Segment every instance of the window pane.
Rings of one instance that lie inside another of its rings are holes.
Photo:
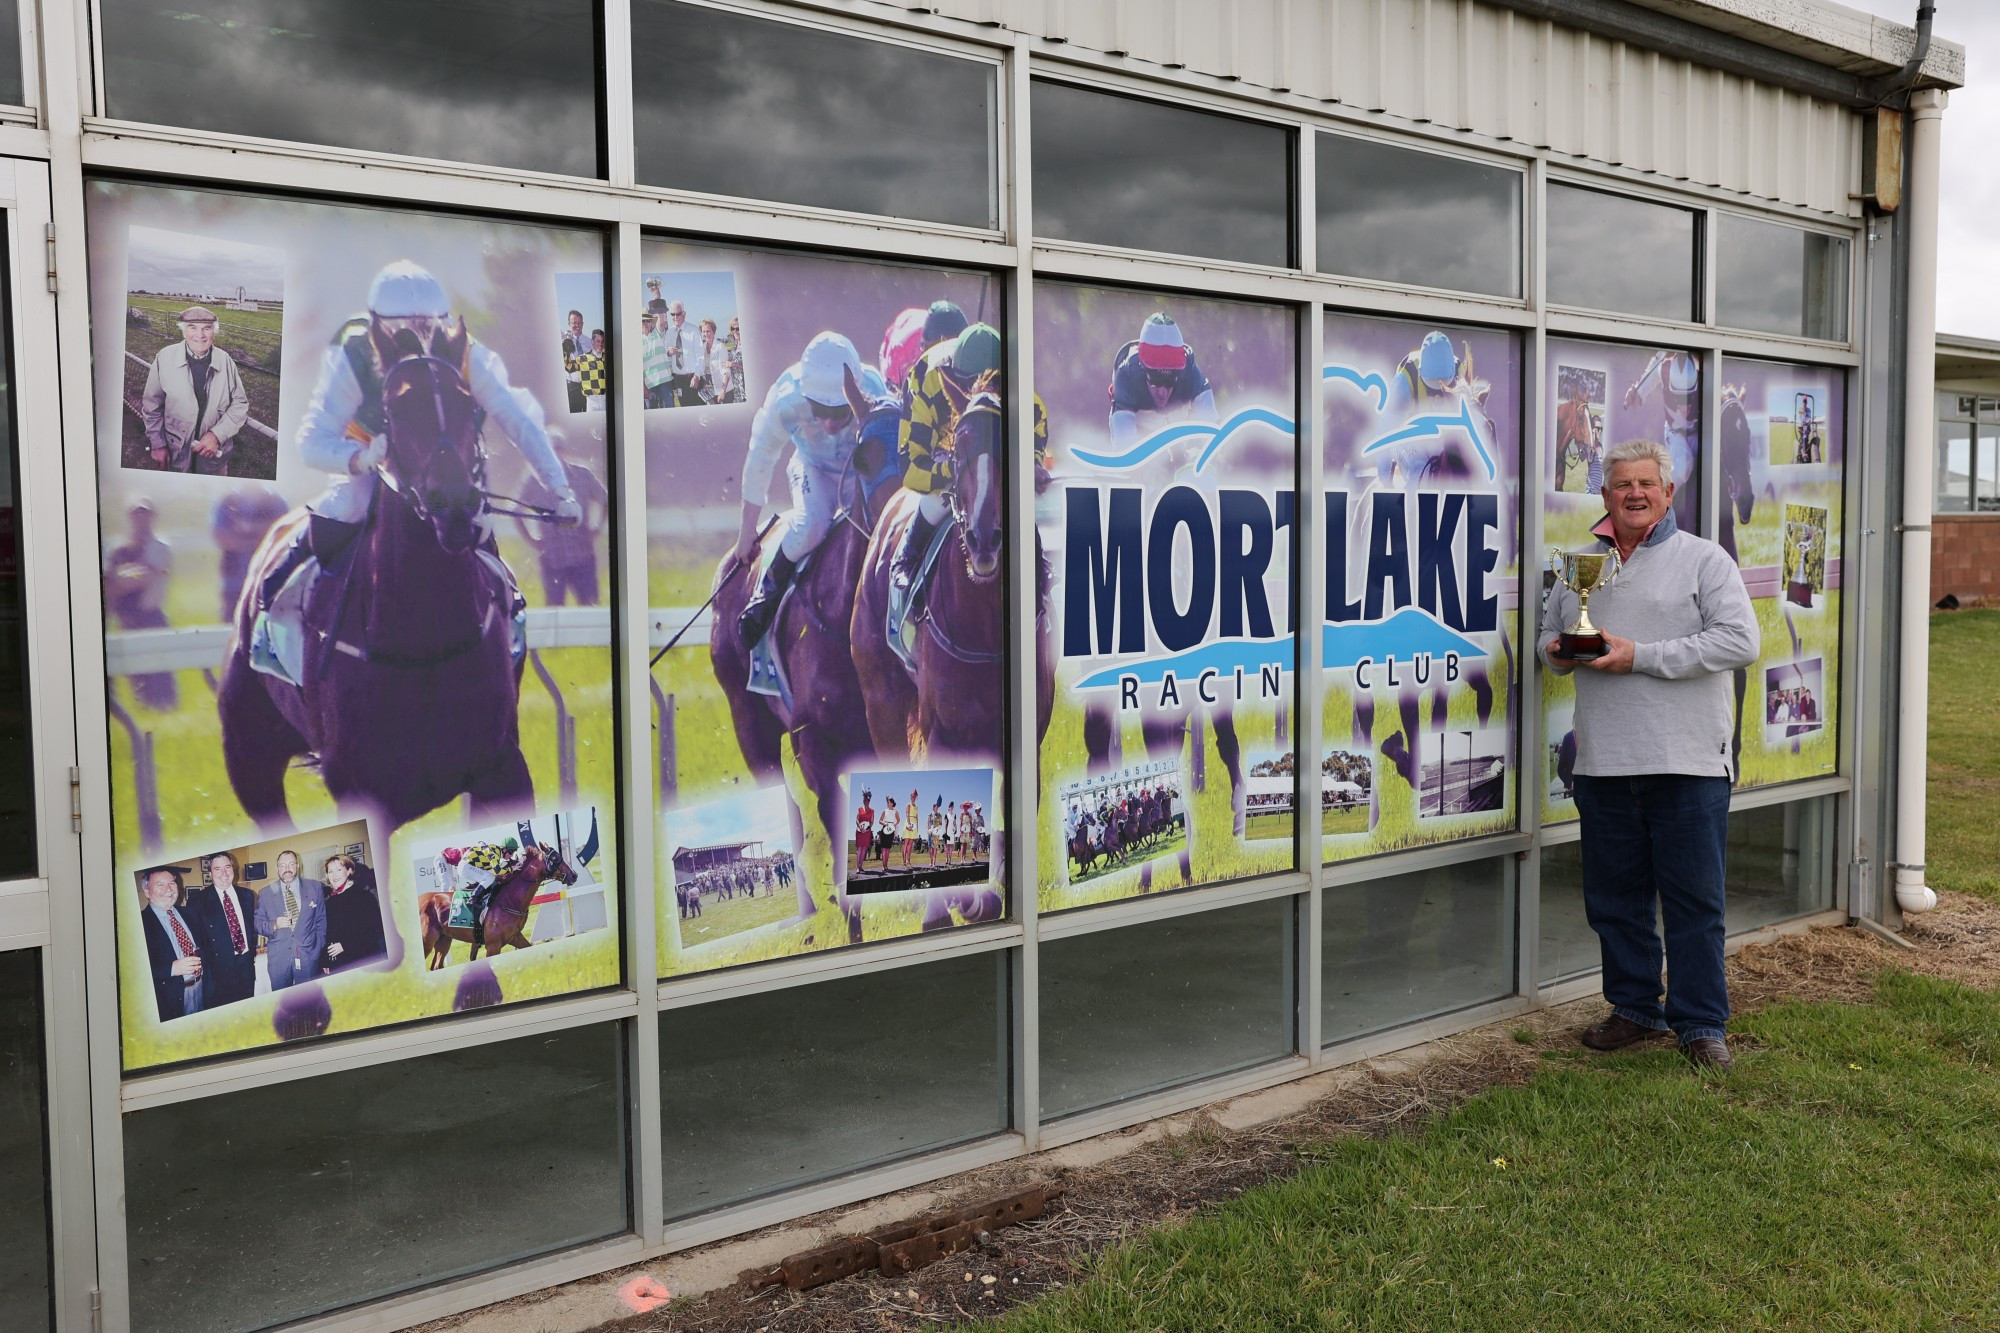
[[[1541,853],[1539,910],[1540,918],[1539,983],[1543,985],[1601,967],[1600,942],[1588,923],[1584,905],[1580,840],[1543,848]]]
[[[664,0],[636,0],[631,11],[638,180],[659,186],[978,227],[996,226],[996,71],[993,66],[891,43]]]
[[[1485,860],[1324,889],[1322,940],[1322,1038],[1329,1044],[1514,993],[1514,918],[1511,861]]]
[[[1324,272],[1419,286],[1512,296],[1521,295],[1522,173],[1516,169],[1468,161],[1349,136],[1323,133],[1317,139],[1317,268]]]
[[[0,1212],[0,1305],[9,1333],[31,1333],[52,1328],[50,1227],[47,1170],[46,1097],[39,953],[31,949],[0,954],[0,1195],[9,1202]]]
[[[677,1218],[1004,1131],[1009,1123],[1008,954],[998,951],[738,998],[717,1004],[662,1011],[660,1022],[664,1186],[667,1214]]]
[[[1054,1117],[1283,1057],[1294,1050],[1294,900],[1284,898],[1046,942],[1040,949],[1041,1080],[1043,1116]]]
[[[1822,798],[1732,812],[1729,818],[1726,876],[1728,930],[1734,934],[1834,906],[1830,851],[1831,801]]]
[[[124,1119],[133,1328],[145,1333],[214,1333],[261,1328],[622,1232],[629,1228],[621,1027],[610,1024],[461,1049],[443,1043],[416,1060],[261,1087],[134,1113]]]
[[[1279,266],[1291,263],[1291,131],[1282,127],[1037,79],[1032,87],[1033,231],[1039,237]]]
[[[1841,652],[1844,516],[1845,372],[1829,368],[1728,358],[1721,365],[1721,417],[1715,439],[1726,489],[1717,540],[1738,564],[1761,628],[1761,658],[1741,676],[1731,735],[1739,788],[1829,776],[1836,772]]]
[[[1296,315],[1285,307],[1049,282],[1036,290],[1036,389],[1048,419],[1047,481],[1035,498],[1038,534],[1050,572],[1046,624],[1053,671],[1053,701],[1041,739],[1040,903],[1043,913],[1292,869],[1296,865],[1294,661],[1292,566],[1296,438]]]
[[[1845,339],[1848,296],[1848,240],[1794,227],[1725,213],[1719,215],[1716,298],[1719,324],[1785,335],[1832,340]]]
[[[0,104],[20,105],[25,103],[25,90],[19,41],[20,25],[20,0],[0,0]]]
[[[21,526],[16,512],[19,492],[17,438],[13,413],[12,362],[6,331],[12,327],[6,299],[11,283],[0,294],[0,826],[9,830],[9,837],[0,840],[0,878],[35,875],[38,867],[28,681],[24,583],[22,576]]]
[[[1971,507],[1972,449],[1974,428],[1968,424],[1945,422],[1938,425],[1935,511],[1943,513],[1967,512]]]
[[[1550,303],[1681,321],[1698,319],[1699,230],[1696,212],[1597,191],[1551,183],[1547,191],[1547,297]]]
[[[102,0],[99,7],[108,113],[116,119],[581,176],[601,174],[596,5],[590,0],[202,0],[198,9],[143,0]]]

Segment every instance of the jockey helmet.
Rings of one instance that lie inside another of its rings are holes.
[[[846,406],[844,371],[851,371],[858,385],[861,380],[861,360],[852,343],[842,335],[831,331],[823,331],[812,338],[801,357],[798,367],[801,393],[808,401],[826,406]]]
[[[954,377],[964,386],[968,387],[984,373],[1000,370],[1001,339],[996,329],[982,322],[967,326],[958,336],[952,352],[951,367]]]
[[[1450,381],[1457,373],[1457,356],[1448,337],[1440,331],[1433,331],[1424,338],[1418,352],[1418,376],[1425,381]]]
[[[370,312],[384,320],[425,316],[440,320],[449,314],[449,300],[440,283],[426,270],[408,260],[397,260],[380,270],[371,284],[368,301]]]
[[[520,845],[516,839],[509,837],[501,845],[503,851],[510,855],[520,850]]]
[[[460,864],[463,854],[460,848],[454,847],[446,847],[442,853],[442,858],[449,864],[454,866]]]
[[[1669,392],[1684,396],[1693,394],[1699,388],[1699,366],[1694,356],[1685,352],[1676,352],[1669,355],[1662,378],[1664,386]]]
[[[927,347],[957,337],[967,326],[967,316],[956,303],[941,299],[931,304],[925,316],[923,327],[924,340]]]
[[[1138,342],[1138,359],[1147,370],[1179,370],[1187,364],[1188,351],[1177,324],[1171,317],[1162,312],[1155,312],[1144,322]]]

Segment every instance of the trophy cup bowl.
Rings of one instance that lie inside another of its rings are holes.
[[[1621,565],[1616,551],[1567,551],[1551,548],[1551,563],[1556,579],[1577,594],[1579,604],[1576,619],[1561,631],[1554,656],[1567,660],[1590,661],[1603,656],[1608,649],[1603,635],[1591,621],[1588,612],[1588,603],[1593,592],[1611,585]]]

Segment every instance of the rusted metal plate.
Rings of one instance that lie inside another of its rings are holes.
[[[970,1248],[980,1234],[989,1229],[975,1222],[961,1221],[940,1229],[923,1231],[904,1240],[879,1247],[879,1266],[884,1273],[893,1276],[909,1272]]]
[[[877,1266],[878,1246],[872,1238],[844,1240],[785,1258],[773,1270],[744,1276],[751,1287],[782,1285],[795,1290],[807,1289]]]

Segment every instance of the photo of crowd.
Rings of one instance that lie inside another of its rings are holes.
[[[1824,664],[1820,657],[1808,660],[1767,667],[1764,673],[1765,705],[1765,733],[1767,741],[1777,742],[1818,732],[1823,728]]]
[[[204,476],[270,480],[275,477],[284,308],[282,253],[272,248],[146,227],[132,227],[128,239],[120,463],[125,468]]]
[[[733,271],[650,273],[642,276],[645,298],[641,316],[642,362],[646,409],[742,404],[748,401],[743,352],[743,339]]]
[[[989,809],[994,798],[994,775],[991,769],[915,769],[891,771],[857,771],[843,777],[852,832],[848,841],[846,887],[850,894],[893,892],[987,882],[991,877]]]
[[[137,873],[137,903],[157,1015],[163,1023],[316,981],[341,972],[383,963],[388,953],[386,931],[365,820],[202,855],[191,862],[157,864]]]
[[[1177,761],[1163,760],[1129,766],[1116,772],[1070,782],[1062,787],[1058,796],[1063,814],[1069,885],[1077,886],[1100,876],[1187,850],[1189,842],[1185,778]]]
[[[798,817],[784,786],[775,785],[674,809],[664,816],[664,841],[670,853],[676,922],[681,947],[686,948],[797,920],[801,913],[797,858],[799,848]]]

